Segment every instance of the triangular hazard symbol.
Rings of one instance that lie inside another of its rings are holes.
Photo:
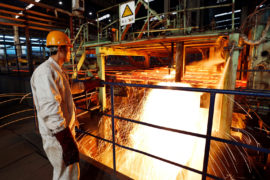
[[[125,9],[122,15],[122,18],[133,15],[133,14],[129,6],[127,5],[126,5]]]

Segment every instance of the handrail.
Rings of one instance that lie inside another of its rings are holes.
[[[187,12],[191,11],[195,11],[208,9],[219,8],[228,7],[232,7],[232,23],[231,30],[234,31],[235,27],[234,16],[235,18],[235,0],[232,0],[232,3],[229,3],[217,5],[213,5],[200,7],[196,7],[188,8],[184,7],[184,9],[181,9],[169,12],[161,13],[157,13],[153,10],[148,7],[149,3],[144,2],[143,0],[139,0],[138,2],[141,2],[145,7],[148,12],[149,12],[147,16],[136,18],[135,17],[135,21],[142,20],[146,19],[146,21],[150,21],[151,18],[149,18],[149,13],[155,16],[159,21],[162,21],[163,17],[163,16],[172,15],[179,13],[184,13],[183,22],[184,20],[182,29],[184,33],[185,33],[187,29],[190,29],[187,27],[186,14]],[[101,29],[102,31],[110,27],[120,21],[118,20],[120,19],[114,19],[113,22],[107,25]],[[99,13],[114,8],[118,6],[123,3],[121,3],[110,7],[106,8],[97,12],[97,17],[99,17]],[[97,21],[98,27],[98,43],[100,40],[100,21]],[[143,32],[147,32],[148,36],[150,32],[153,32],[153,30],[149,29],[149,22],[147,26],[148,26],[146,31],[143,30]],[[118,25],[119,27],[115,29],[122,29],[118,23]],[[183,2],[186,3],[186,0]],[[120,30],[119,33],[120,34],[121,34]]]
[[[79,30],[74,39],[72,43],[73,46],[75,42],[79,36],[81,32],[84,27],[85,26],[89,24],[89,22],[88,22],[86,23],[85,23],[81,25]]]
[[[202,179],[204,180],[208,177],[215,179],[220,179],[222,178],[207,173],[211,141],[216,141],[234,145],[254,150],[270,154],[270,150],[266,148],[257,147],[255,146],[233,141],[215,137],[211,135],[212,130],[215,99],[216,93],[223,94],[240,95],[253,96],[257,96],[270,97],[270,93],[266,93],[247,91],[225,90],[216,89],[196,88],[187,87],[165,86],[155,85],[135,84],[104,82],[101,83],[105,85],[110,85],[111,101],[112,106],[111,109],[111,114],[103,114],[106,116],[111,117],[112,121],[112,140],[105,139],[100,137],[76,128],[76,132],[79,132],[113,144],[113,168],[116,173],[116,157],[115,148],[116,146],[145,155],[176,166],[181,167],[188,170],[202,175]],[[114,86],[140,87],[145,88],[165,89],[186,91],[199,92],[205,92],[210,93],[210,101],[208,118],[207,131],[206,135],[185,131],[156,125],[148,123],[130,119],[117,116],[114,115]],[[188,135],[206,139],[203,166],[203,172],[192,168],[154,155],[140,150],[135,149],[119,144],[115,142],[114,121],[115,118],[118,119],[155,128],[164,130]]]
[[[82,24],[79,29],[79,30],[76,35],[74,39],[73,40],[72,44],[74,53],[72,57],[72,62],[73,74],[72,78],[77,78],[77,74],[80,69],[83,63],[86,56],[86,55],[87,54],[83,53],[79,63],[81,63],[80,66],[80,67],[76,67],[76,70],[74,66],[77,53],[83,48],[86,48],[83,45],[86,41],[88,38],[88,28],[87,30],[88,26],[87,25],[91,23],[89,22],[86,23]],[[79,36],[83,31],[83,40],[81,41],[79,46],[77,50],[75,51],[74,45]]]

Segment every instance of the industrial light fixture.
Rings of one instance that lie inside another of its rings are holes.
[[[226,20],[216,21],[216,23],[218,23],[229,22],[233,20],[231,19],[224,19]],[[233,19],[236,20],[240,19],[240,17],[236,17],[236,18]]]
[[[35,5],[33,4],[29,4],[25,9],[27,10],[33,7]]]
[[[26,11],[27,10],[31,9],[34,5],[35,4],[30,4],[25,7]],[[16,19],[19,18],[19,15],[16,15],[15,17]],[[41,1],[39,0],[35,0],[36,3],[37,1],[37,3]],[[20,11],[19,14],[22,14],[22,11]]]
[[[216,14],[215,17],[218,17],[232,14],[232,11],[223,13],[219,14]],[[235,10],[234,13],[240,13],[241,11],[241,9],[237,10]]]
[[[222,3],[228,1],[226,0],[217,0],[218,5],[220,3]]]
[[[148,2],[149,1],[149,3],[154,1],[155,0],[144,0],[147,4]]]
[[[15,37],[13,36],[5,36],[5,40],[6,38],[10,39],[13,39]]]
[[[101,21],[105,19],[110,18],[110,14],[107,14],[95,20],[97,21]]]

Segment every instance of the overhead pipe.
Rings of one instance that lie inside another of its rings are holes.
[[[57,8],[53,6],[48,5],[43,3],[32,1],[34,0],[18,0],[29,4],[35,4],[33,5],[41,7],[47,9],[48,9],[55,12],[56,11],[57,13],[57,11],[62,13],[65,14],[70,15],[68,16],[73,16],[72,13],[71,13],[68,11],[58,8]]]

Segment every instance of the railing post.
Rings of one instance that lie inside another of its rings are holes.
[[[149,39],[149,29],[150,23],[149,14],[150,16],[149,11],[149,7],[150,9],[149,4],[149,0],[146,2],[148,2],[147,15],[147,22],[148,20],[147,29],[147,36]]]
[[[121,27],[120,16],[121,18],[120,11],[120,3],[118,8],[119,10],[119,21],[118,34],[118,40],[120,43],[122,39],[121,38],[122,34],[121,31]]]
[[[5,34],[3,35],[4,47],[4,58],[6,62],[6,66],[8,74],[10,72],[9,68],[9,64],[7,54],[7,49],[5,41],[6,36],[5,38]]]
[[[235,16],[235,0],[232,0],[232,31],[236,30],[235,29],[235,24],[234,20]]]
[[[89,42],[89,26],[87,22],[86,27],[86,37],[87,35],[86,39],[87,37],[86,42]]]
[[[20,73],[19,62],[18,51],[16,47],[17,46],[14,42],[15,49],[16,61],[17,66],[18,76]],[[40,43],[40,41],[38,42]],[[39,44],[39,45],[40,45],[41,44]]]
[[[186,17],[187,13],[186,12],[186,2],[187,4],[186,0],[184,0],[184,11],[183,16],[184,14],[183,20],[184,30],[184,34],[186,34],[186,19],[187,21]]]
[[[238,65],[238,61],[240,52],[240,48],[237,48],[239,43],[240,35],[239,33],[233,33],[229,35],[229,47],[231,48],[230,52],[227,52],[228,60],[226,61],[230,61],[226,63],[228,63],[223,82],[223,89],[225,89],[234,90],[236,86],[236,81]],[[220,114],[220,119],[218,123],[218,127],[219,131],[223,133],[219,133],[219,137],[221,137],[224,139],[229,139],[229,137],[225,134],[231,134],[231,130],[232,118],[234,102],[234,95],[232,95],[226,94],[228,95],[223,95]]]
[[[112,133],[113,149],[113,168],[115,174],[116,172],[116,160],[115,145],[115,130],[114,126],[115,128],[114,123],[115,125],[114,120],[114,86],[112,85],[110,86],[111,100],[111,110],[112,118],[111,116],[112,122]]]
[[[83,26],[83,41],[85,41],[86,37],[86,29],[84,24]]]
[[[99,17],[97,12],[97,31],[98,35],[97,33],[98,37],[98,44],[100,39],[99,36]]]
[[[96,50],[97,59],[98,69],[99,67],[98,75],[101,80],[105,80],[105,54],[100,53],[100,47],[97,47]],[[102,87],[100,87],[99,90],[99,101],[102,106],[102,111],[105,111],[106,107],[106,86]]]
[[[202,180],[206,180],[207,169],[208,165],[210,151],[211,139],[210,140],[211,136],[213,120],[214,109],[215,99],[216,93],[211,93],[210,96],[209,114],[208,116],[207,133],[206,135],[207,137],[205,145],[204,161],[203,164],[203,171]]]

